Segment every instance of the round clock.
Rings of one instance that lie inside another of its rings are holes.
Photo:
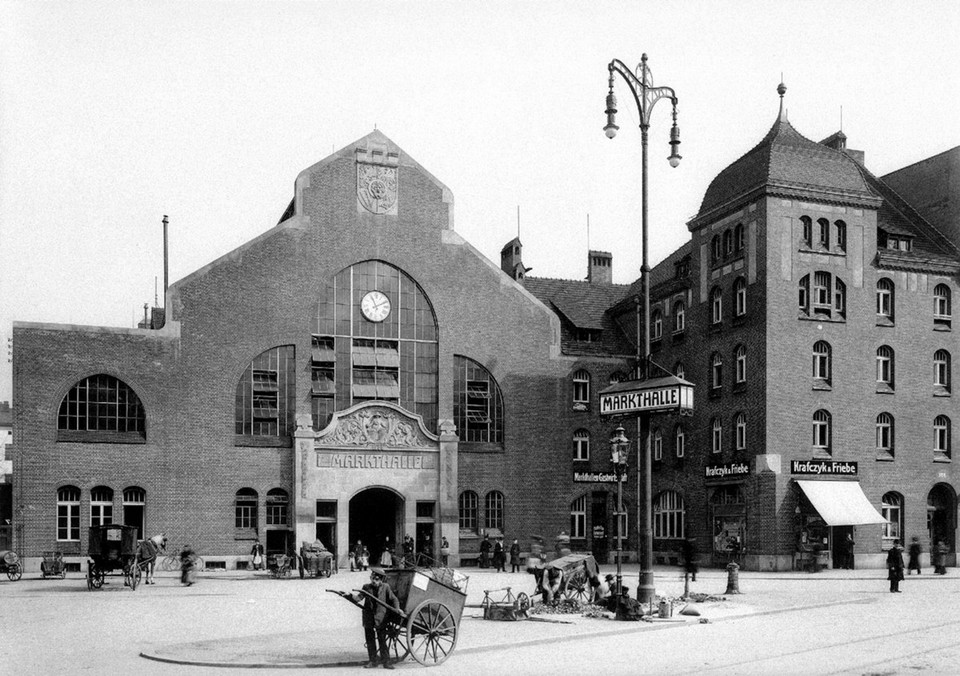
[[[391,309],[391,305],[389,299],[384,293],[375,290],[367,293],[363,297],[360,304],[363,315],[369,320],[373,322],[382,322],[389,316]]]

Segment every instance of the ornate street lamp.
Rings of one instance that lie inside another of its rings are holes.
[[[672,87],[654,86],[652,76],[647,64],[647,55],[643,54],[635,74],[619,60],[615,59],[609,63],[609,92],[606,99],[607,124],[603,127],[607,138],[614,138],[619,128],[616,124],[617,101],[613,91],[614,74],[618,73],[623,77],[637,104],[640,116],[642,159],[641,173],[642,221],[642,254],[641,281],[644,313],[642,353],[639,339],[637,345],[638,379],[649,378],[650,350],[650,301],[649,282],[647,169],[648,132],[652,110],[660,99],[667,98],[671,99],[673,123],[669,144],[672,152],[668,158],[671,167],[677,167],[681,158],[677,149],[680,143],[677,122],[677,97]],[[640,555],[641,573],[636,598],[642,603],[653,602],[655,595],[652,565],[652,492],[651,476],[652,468],[649,432],[649,413],[640,413],[639,418],[638,453],[643,452],[643,480],[638,479],[638,510],[642,504],[645,511]]]
[[[610,440],[612,466],[617,478],[618,487],[616,517],[617,522],[616,535],[616,566],[617,566],[615,595],[618,599],[622,594],[622,541],[624,533],[622,531],[622,517],[623,511],[622,491],[623,477],[627,469],[629,442],[624,432],[624,428],[620,425],[616,429],[613,436]]]

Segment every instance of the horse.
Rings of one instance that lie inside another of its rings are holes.
[[[145,572],[145,584],[155,584],[154,575],[158,552],[165,551],[167,537],[162,533],[140,542],[137,556]]]

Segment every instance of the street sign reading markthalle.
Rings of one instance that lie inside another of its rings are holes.
[[[693,411],[693,384],[670,374],[664,377],[641,380],[622,381],[609,386],[599,393],[600,405],[600,415],[619,415],[649,412],[664,412]]]

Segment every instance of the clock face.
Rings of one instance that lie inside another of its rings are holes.
[[[368,320],[375,322],[382,322],[389,316],[391,309],[391,305],[389,300],[385,294],[379,291],[370,291],[361,299],[361,311]]]

